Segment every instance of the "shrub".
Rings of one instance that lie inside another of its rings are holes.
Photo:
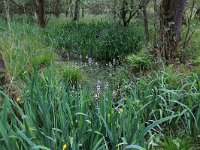
[[[149,69],[151,67],[152,63],[152,58],[151,53],[150,55],[147,51],[143,50],[141,51],[137,54],[132,54],[127,56],[126,58],[131,67],[136,70],[140,70]]]

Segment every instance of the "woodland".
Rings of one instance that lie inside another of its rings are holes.
[[[128,149],[137,150],[200,150],[200,0],[0,0],[0,150],[124,150]]]

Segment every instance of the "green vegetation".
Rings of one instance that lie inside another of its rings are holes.
[[[153,63],[151,54],[144,50],[142,50],[137,54],[132,54],[128,56],[126,57],[128,58],[126,58],[129,63],[132,68],[133,66],[133,69],[142,70],[149,69],[151,67],[152,63]]]
[[[83,88],[72,92],[69,87],[62,83],[57,75],[49,69],[49,72],[39,75],[36,71],[25,89],[23,97],[20,101],[23,101],[23,107],[21,107],[15,102],[9,101],[8,97],[1,93],[1,97],[3,97],[3,103],[2,108],[8,108],[2,112],[0,133],[6,142],[1,143],[3,149],[7,148],[11,149],[26,148],[60,149],[65,142],[69,147],[77,149],[81,148],[88,149],[97,148],[110,149],[130,147],[135,145],[144,147],[149,146],[145,138],[154,141],[155,139],[149,136],[152,134],[162,135],[161,127],[167,129],[170,134],[178,134],[173,131],[185,130],[183,134],[198,133],[200,124],[199,108],[199,97],[197,96],[199,89],[193,90],[200,79],[192,74],[184,77],[177,83],[176,87],[170,88],[174,81],[167,73],[163,72],[147,77],[140,78],[130,85],[125,85],[121,88],[122,92],[119,97],[123,98],[114,104],[112,93],[109,88],[100,94],[98,101],[95,101],[90,92],[92,89]],[[5,115],[10,114],[10,120],[8,123]],[[19,113],[22,118],[16,115],[16,111]],[[192,140],[196,140],[196,134]],[[12,125],[16,128],[11,129]],[[184,121],[184,126],[181,125]]]
[[[141,27],[137,26],[125,29],[123,29],[114,24],[114,25],[110,22],[96,21],[98,22],[87,22],[89,23],[81,22],[72,22],[62,24],[50,25],[45,30],[45,42],[49,45],[51,45],[57,49],[62,49],[63,47],[66,51],[74,53],[79,56],[80,54],[84,58],[88,55],[93,58],[97,61],[101,61],[108,62],[114,59],[118,58],[118,59],[127,54],[134,53],[142,49],[142,43],[144,40],[143,36],[140,31]]]
[[[78,0],[68,1],[66,6],[59,7],[62,14],[53,16],[54,6],[58,1],[53,2],[49,0],[46,1],[44,18],[45,22],[43,28],[38,16],[28,9],[32,5],[31,1],[24,2],[22,6],[19,1],[11,5],[12,14],[11,21],[3,12],[3,5],[14,2],[0,0],[0,33],[0,150],[26,150],[30,149],[37,150],[124,150],[128,149],[139,150],[193,150],[200,149],[200,53],[199,49],[200,39],[200,28],[192,13],[188,37],[191,38],[184,47],[184,39],[188,29],[188,23],[182,28],[183,32],[176,51],[171,52],[166,51],[176,44],[175,37],[169,40],[162,34],[170,30],[171,26],[161,29],[157,29],[160,20],[155,20],[155,6],[162,6],[159,0],[156,5],[151,1],[147,2],[147,8],[138,1],[114,1],[100,0],[91,1],[87,0],[81,2],[81,10],[86,10],[83,18],[75,18],[75,14],[64,14],[67,6],[73,10]],[[149,41],[145,30],[145,18],[144,14],[145,8],[149,16],[148,21]],[[188,3],[186,19],[188,19],[192,4]],[[2,73],[2,62],[5,62],[6,70]],[[129,15],[133,17],[126,24]],[[172,56],[177,52],[177,58]],[[66,0],[59,3],[65,4]],[[74,16],[69,19],[69,15]]]
[[[70,81],[68,82],[73,84],[71,85],[76,85],[81,81],[84,79],[83,71],[78,67],[76,66],[71,66],[67,65],[69,66],[64,66],[62,70],[63,70],[62,73],[62,75],[65,81]]]

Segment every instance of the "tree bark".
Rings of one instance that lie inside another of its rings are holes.
[[[80,5],[81,1],[80,0],[76,0],[75,7],[74,16],[73,20],[75,21],[79,20],[80,16]]]
[[[60,13],[61,6],[60,1],[61,0],[56,0],[55,7],[55,16],[58,17],[59,17]]]
[[[128,7],[128,2],[127,4],[126,0],[123,0],[121,4],[120,15],[121,23],[122,27],[126,27],[130,24],[129,23],[126,18],[126,17],[128,10],[127,11]]]
[[[72,6],[72,0],[67,0],[67,7],[66,12],[66,16],[67,18],[70,14],[70,17],[73,17]]]
[[[38,24],[41,26],[39,27],[45,28],[46,24],[45,13],[45,9],[44,0],[35,0],[35,8],[38,21]]]
[[[174,62],[178,56],[178,48],[180,40],[181,31],[182,23],[182,18],[184,11],[186,3],[186,0],[162,0],[161,9],[160,24],[159,39],[159,43],[158,43],[161,56],[163,56],[166,60],[169,63]]]
[[[113,11],[112,10],[113,14],[113,19],[116,19],[117,17],[117,2],[118,1],[114,0],[111,2],[113,3],[112,6],[113,7],[112,9]]]
[[[82,18],[86,17],[85,16],[85,8],[86,7],[82,6]]]
[[[6,70],[5,63],[4,62],[2,53],[0,51],[0,87],[3,86],[7,83],[6,78]]]
[[[198,8],[196,12],[197,19],[199,19],[200,21],[200,8]]]
[[[6,17],[8,25],[10,26],[11,19],[10,14],[10,9],[9,2],[4,1],[4,5]]]
[[[159,17],[158,19],[158,13],[157,0],[153,0],[154,14],[154,32],[157,33],[158,33],[158,29],[157,28],[159,25],[159,20],[158,22]],[[154,34],[153,41],[154,39],[153,44],[154,42],[154,48],[157,50],[155,51],[159,50],[157,48],[157,34]]]
[[[146,5],[147,1],[145,0],[141,0],[141,4],[143,9],[142,8],[143,12],[144,25],[145,35],[146,47],[148,47],[149,39],[149,35],[148,20],[147,9]]]

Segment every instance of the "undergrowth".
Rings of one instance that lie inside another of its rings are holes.
[[[195,74],[187,75],[178,74],[172,78],[168,72],[160,72],[148,77],[135,78],[135,82],[124,82],[124,85],[119,90],[121,91],[117,100],[113,101],[114,97],[113,92],[109,87],[103,90],[101,86],[97,100],[93,96],[94,89],[89,89],[85,86],[81,87],[77,89],[71,88],[68,82],[59,82],[63,80],[56,74],[53,67],[44,73],[39,73],[36,68],[33,76],[32,76],[24,89],[24,94],[20,100],[16,101],[10,101],[8,97],[1,92],[1,96],[3,101],[1,116],[0,134],[2,149],[25,149],[29,148],[36,149],[61,149],[65,143],[69,149],[115,149],[134,148],[139,149],[152,147],[152,143],[156,141],[152,135],[158,135],[160,139],[164,139],[166,134],[172,133],[179,134],[175,132],[182,130],[184,134],[189,135],[194,134],[194,140],[198,140],[200,121],[199,90],[199,79]],[[6,115],[9,115],[9,119],[7,119]],[[175,85],[173,81],[177,81]],[[21,102],[19,107],[18,102]]]
[[[90,23],[82,22],[67,22],[64,24],[58,24],[51,27],[51,23],[44,32],[47,45],[52,45],[56,49],[60,49],[64,48],[66,52],[74,52],[79,58],[80,54],[84,59],[86,56],[94,58],[97,61],[105,62],[109,62],[115,59],[119,59],[124,56],[131,53],[135,53],[142,49],[142,41],[144,41],[143,35],[140,31],[140,28],[136,26],[125,29],[123,29],[114,24],[106,22],[101,21],[97,22],[88,22]]]
[[[10,91],[0,90],[0,147],[2,150],[7,149],[61,149],[65,147],[76,150],[81,149],[104,149],[108,150],[135,149],[154,149],[158,148],[162,149],[185,148],[199,148],[200,126],[200,72],[198,68],[199,60],[197,59],[195,64],[197,68],[193,68],[196,73],[190,73],[184,69],[180,74],[173,66],[166,67],[161,71],[152,72],[144,76],[134,77],[129,71],[129,66],[125,67],[114,66],[113,58],[116,64],[118,58],[128,55],[129,64],[140,70],[150,68],[152,64],[150,54],[143,53],[141,44],[142,36],[137,27],[129,28],[122,30],[106,22],[86,23],[82,22],[76,23],[56,24],[54,27],[53,23],[48,25],[47,29],[42,30],[30,22],[23,22],[23,28],[21,28],[22,24],[18,22],[13,22],[9,28],[5,21],[1,21],[0,32],[2,36],[0,38],[1,50],[6,61],[6,68],[12,80],[20,82],[20,95],[15,99],[10,99],[6,93]],[[83,70],[83,62],[81,67],[74,65],[64,65],[54,52],[55,49],[73,53],[77,56],[81,55],[84,61],[86,57],[91,59],[97,70],[91,70],[93,69],[91,64],[84,66],[89,70],[87,78]],[[103,81],[96,81],[91,78],[99,74],[91,74],[97,71],[101,76],[106,70],[99,67],[97,62],[93,62],[93,58],[100,61],[110,61],[107,69],[111,72],[105,73],[108,82],[104,84]],[[86,86],[86,82],[80,82],[86,78],[96,86]],[[191,138],[181,138],[185,135]]]

